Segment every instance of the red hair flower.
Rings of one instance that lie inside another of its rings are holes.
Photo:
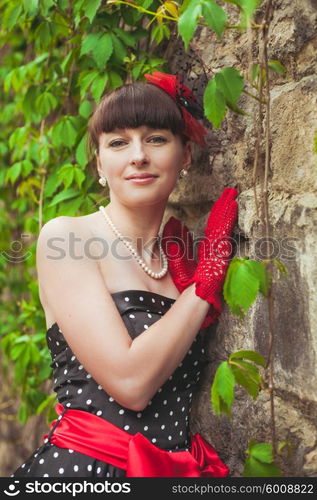
[[[206,144],[204,136],[208,133],[206,129],[198,120],[203,118],[203,113],[197,102],[196,98],[188,87],[180,82],[180,79],[178,75],[172,75],[156,71],[152,75],[148,74],[144,75],[148,83],[155,85],[161,88],[171,96],[177,103],[180,107],[183,117],[185,125],[184,135],[186,135],[189,139],[203,147],[207,145]]]

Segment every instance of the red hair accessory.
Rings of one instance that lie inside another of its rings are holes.
[[[161,88],[165,91],[180,105],[185,125],[184,135],[201,146],[206,146],[205,138],[204,137],[207,133],[205,127],[197,120],[203,118],[203,113],[190,89],[185,85],[181,83],[178,75],[171,75],[156,71],[152,75],[148,74],[144,75],[148,82]]]

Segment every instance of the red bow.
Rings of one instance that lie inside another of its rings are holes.
[[[194,117],[192,113],[197,113],[198,107],[196,99],[190,89],[185,85],[181,83],[178,75],[171,75],[156,71],[152,75],[148,74],[144,75],[148,82],[161,88],[165,91],[180,105],[185,125],[184,135],[201,146],[206,146],[205,138],[204,137],[207,133],[207,131],[203,125]]]
[[[129,447],[127,465],[127,477],[224,477],[228,475],[229,469],[220,459],[217,453],[211,445],[199,434],[191,435],[191,451],[168,452],[155,446],[140,433],[138,433],[130,440]]]
[[[54,409],[62,417],[52,422],[50,433],[45,435],[44,439],[62,448],[69,448],[76,451],[126,470],[126,477],[224,477],[228,475],[229,469],[221,460],[215,450],[200,434],[190,435],[191,441],[190,451],[179,451],[171,452],[158,448],[139,432],[132,435],[108,421],[88,412],[81,410],[64,409],[59,402]]]

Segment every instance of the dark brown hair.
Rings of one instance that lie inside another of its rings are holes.
[[[88,129],[88,149],[90,153],[99,147],[99,137],[104,132],[110,132],[117,128],[121,129],[130,128],[137,128],[141,126],[148,126],[152,128],[167,129],[171,131],[174,135],[179,135],[185,144],[189,139],[182,134],[185,126],[181,112],[175,101],[165,91],[154,85],[144,82],[136,82],[131,84],[126,84],[104,95],[94,112],[89,122]]]

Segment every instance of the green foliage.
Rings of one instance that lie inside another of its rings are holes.
[[[236,384],[244,388],[249,395],[254,399],[258,396],[259,391],[264,385],[262,377],[259,371],[258,364],[261,368],[266,366],[266,362],[262,355],[254,351],[248,350],[242,350],[231,354],[228,360],[221,362],[216,371],[211,388],[211,404],[216,414],[225,413],[229,418],[231,415],[231,408],[234,401],[234,389]]]
[[[206,117],[211,121],[215,128],[218,128],[221,124],[228,108],[229,108],[240,114],[247,114],[237,106],[237,102],[241,94],[244,85],[242,76],[235,68],[227,67],[220,71],[209,81],[204,94],[204,108]]]
[[[257,443],[253,440],[250,440],[246,452],[247,457],[244,468],[243,477],[280,477],[281,473],[280,469],[275,465],[273,457],[272,449],[272,445],[267,443]]]
[[[244,318],[248,309],[254,302],[259,292],[266,297],[267,296],[272,277],[266,270],[266,264],[263,262],[251,260],[247,257],[243,258],[233,258],[229,265],[224,283],[223,292],[225,300],[233,313]]]
[[[273,71],[279,74],[285,75],[286,73],[286,69],[285,67],[280,61],[276,60],[271,60],[269,61],[268,62],[268,67]]]
[[[184,42],[186,48],[188,48],[189,43],[193,36],[196,30],[198,21],[202,14],[202,9],[201,0],[188,0],[187,2],[185,1],[180,11],[181,15],[178,22],[178,30]]]
[[[180,9],[180,16],[178,20],[178,30],[184,42],[186,49],[188,46],[195,33],[198,24],[206,25],[209,27],[221,38],[226,26],[227,19],[227,15],[222,6],[221,6],[213,0],[185,0]],[[240,11],[241,17],[239,28],[245,27],[252,17],[255,11],[261,2],[261,0],[223,0],[224,3],[231,3],[236,5]]]
[[[215,375],[211,389],[211,400],[214,411],[218,414],[223,413],[228,414],[226,415],[231,416],[231,407],[234,400],[234,394],[235,378],[233,373],[231,367],[227,361],[223,361],[218,367]]]

